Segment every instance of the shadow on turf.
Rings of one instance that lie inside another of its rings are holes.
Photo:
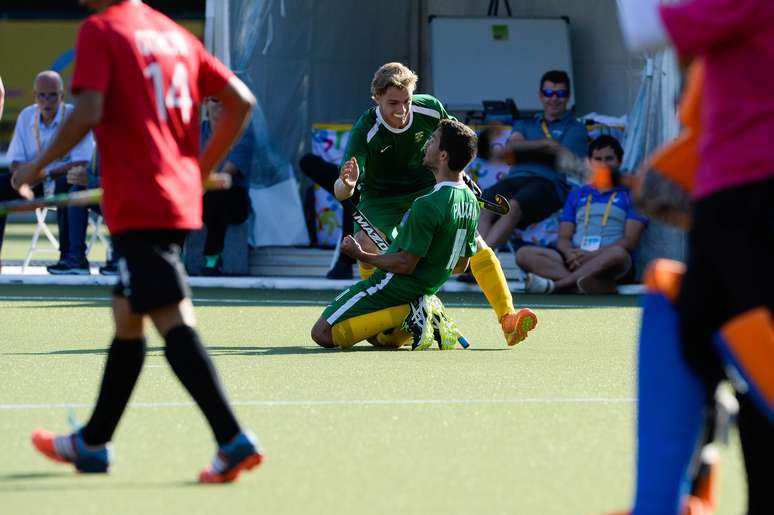
[[[0,482],[21,480],[38,479],[45,479],[68,476],[72,476],[72,473],[68,471],[61,471],[57,472],[30,472],[22,473],[0,474]]]
[[[57,479],[78,479],[83,476],[69,470],[58,472],[35,472],[8,474],[0,474],[0,492],[36,491],[81,490],[134,490],[165,489],[179,487],[206,486],[196,481],[190,480],[183,480],[152,482],[125,482],[109,481],[110,476],[103,474],[87,475],[98,479],[99,483],[85,479],[74,482],[51,484],[41,484],[31,483],[27,485],[17,483],[5,485],[1,483],[17,481]]]
[[[314,346],[286,346],[274,347],[252,346],[207,346],[208,353],[212,356],[229,356],[294,355],[329,354],[367,352],[405,352],[411,350],[407,347],[398,350],[380,348],[365,344],[359,344],[347,350],[330,349]],[[33,352],[1,353],[4,355],[31,356],[54,355],[70,355],[107,354],[107,348],[90,348],[88,349],[70,349],[45,352]],[[501,351],[510,349],[505,347],[499,348],[477,348],[472,345],[468,352],[489,351]],[[147,352],[163,354],[164,347],[148,347]]]

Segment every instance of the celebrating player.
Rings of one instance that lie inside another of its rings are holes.
[[[444,312],[437,298],[429,299],[451,275],[465,270],[475,250],[475,235],[480,209],[474,195],[462,180],[463,171],[475,155],[477,138],[472,130],[459,122],[447,119],[441,121],[433,133],[425,150],[423,162],[433,173],[436,183],[430,191],[413,202],[405,222],[384,255],[364,249],[355,238],[348,236],[342,243],[342,252],[377,269],[370,277],[360,281],[337,296],[332,304],[326,308],[312,330],[312,339],[321,346],[347,348],[364,339],[375,336],[382,331],[400,326],[404,318],[410,333],[396,329],[392,346],[397,347],[411,339],[415,349],[426,349],[433,341],[432,315],[437,314],[442,348],[452,348],[460,335]]]
[[[88,423],[72,434],[60,435],[37,429],[31,437],[36,448],[52,460],[71,463],[81,472],[107,472],[111,461],[110,442],[140,374],[146,352],[145,319],[149,317],[165,341],[164,354],[174,372],[207,418],[219,447],[214,460],[199,475],[200,482],[226,482],[234,480],[242,470],[254,468],[263,458],[253,435],[242,430],[231,409],[211,361],[197,334],[190,294],[179,252],[187,231],[200,227],[202,218],[202,185],[242,130],[255,99],[243,83],[204,49],[196,38],[162,14],[136,0],[80,0],[99,12],[85,20],[78,34],[72,90],[77,97],[75,108],[47,149],[31,163],[22,166],[13,177],[14,186],[21,189],[41,178],[44,167],[66,152],[94,127],[100,151],[105,219],[112,234],[121,274],[112,297],[116,336],[110,346],[98,399]],[[223,103],[223,113],[206,147],[199,156],[199,103],[204,96],[215,96]]]
[[[434,178],[423,162],[423,149],[430,135],[442,120],[451,118],[437,99],[429,95],[415,94],[417,75],[401,63],[387,63],[377,70],[371,83],[371,95],[377,105],[364,112],[352,129],[340,176],[335,185],[335,195],[340,201],[351,197],[356,186],[360,191],[359,209],[389,241],[395,238],[399,224],[415,199],[425,194],[433,188]],[[492,249],[488,248],[481,237],[477,237],[477,251],[471,260],[471,270],[483,292],[495,311],[509,345],[518,344],[537,323],[536,315],[526,308],[516,312],[501,266]],[[377,249],[364,232],[359,230],[354,239],[366,252],[375,253]],[[373,271],[373,266],[360,260],[361,278],[367,278]],[[379,341],[388,345],[394,344],[388,335],[379,335]]]

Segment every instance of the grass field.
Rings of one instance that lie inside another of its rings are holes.
[[[332,293],[204,290],[195,293],[200,329],[243,424],[258,434],[268,455],[264,464],[232,486],[197,486],[192,480],[215,451],[206,423],[166,365],[158,336],[150,336],[148,358],[131,404],[114,438],[115,462],[110,476],[75,475],[70,468],[45,461],[32,450],[27,437],[35,426],[66,431],[68,408],[84,421],[95,396],[112,330],[107,289],[0,286],[0,382],[0,514],[302,514],[597,514],[628,507],[632,495],[635,343],[639,311],[634,297],[521,297],[521,301],[535,306],[541,324],[523,345],[506,349],[492,313],[479,295],[443,296],[449,310],[473,345],[468,351],[381,351],[362,344],[347,352],[317,348],[308,337],[309,329]],[[743,476],[736,435],[724,455],[719,514],[741,514],[744,501]]]

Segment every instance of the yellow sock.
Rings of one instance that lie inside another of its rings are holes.
[[[408,314],[409,310],[409,306],[405,304],[384,309],[371,313],[354,317],[338,323],[335,323],[332,328],[333,343],[342,348],[348,348],[352,346],[356,343],[381,332],[388,329],[400,326]]]
[[[375,269],[374,267],[367,267],[362,264],[363,263],[358,262],[358,267],[361,280],[363,280],[367,279],[374,273]]]
[[[382,332],[377,335],[377,339],[380,346],[387,348],[400,348],[413,340],[413,335],[401,327],[397,327],[392,332],[388,333]]]
[[[515,312],[512,296],[510,292],[500,263],[492,249],[487,247],[478,251],[470,260],[471,270],[473,275],[488,301],[496,313],[498,321],[508,312]]]

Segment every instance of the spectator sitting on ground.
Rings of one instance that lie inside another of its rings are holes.
[[[627,277],[632,268],[632,254],[637,248],[648,220],[636,213],[628,189],[622,186],[615,186],[608,190],[601,191],[590,185],[584,185],[570,193],[562,211],[557,250],[535,246],[526,246],[519,249],[516,255],[516,262],[527,274],[525,289],[531,293],[550,293],[556,291],[575,291],[592,294],[614,293],[619,280]],[[589,149],[590,160],[612,168],[614,185],[620,183],[619,169],[623,155],[623,150],[619,142],[611,136],[604,135],[591,142]]]
[[[570,78],[565,71],[549,71],[543,75],[540,82],[539,99],[544,108],[543,112],[531,119],[516,121],[505,152],[514,156],[515,163],[510,170],[508,176],[484,191],[484,198],[493,199],[496,193],[508,199],[511,211],[501,218],[487,211],[482,211],[479,226],[479,232],[490,247],[496,248],[508,241],[517,227],[524,228],[546,218],[561,208],[570,189],[565,176],[551,167],[558,152],[571,152],[580,157],[586,157],[588,137],[585,126],[575,118],[567,108],[570,98]]]
[[[54,137],[66,116],[73,110],[73,105],[63,103],[63,83],[59,73],[50,70],[39,73],[34,80],[33,89],[34,104],[23,109],[19,115],[8,150],[8,157],[11,162],[10,168],[12,175],[21,164],[34,160]],[[36,194],[50,195],[56,193],[66,193],[70,188],[66,179],[67,172],[74,167],[87,166],[92,159],[95,144],[90,131],[72,150],[68,155],[49,166],[46,171],[47,178],[42,189],[37,189]],[[60,258],[56,264],[48,266],[47,270],[53,274],[72,273],[74,268],[88,273],[88,262],[71,262],[67,260],[69,249],[68,209],[57,209]],[[0,187],[0,201],[20,197],[10,186],[10,176],[5,176]],[[5,218],[1,217],[0,224],[5,225]]]

